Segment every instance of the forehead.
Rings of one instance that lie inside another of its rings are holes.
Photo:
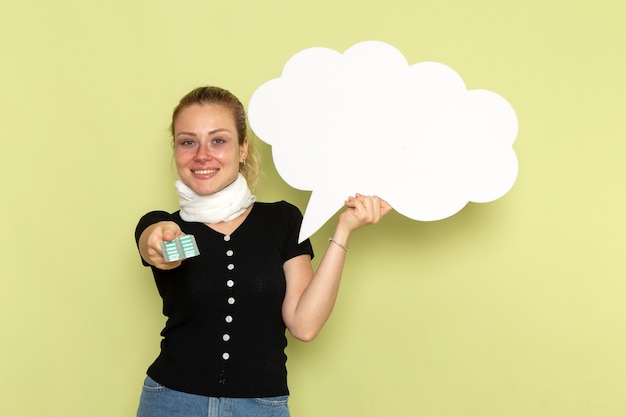
[[[232,111],[226,106],[218,104],[192,104],[181,109],[174,120],[174,130],[176,131],[189,129],[194,130],[204,130],[206,129],[213,130],[217,128],[225,128],[231,131],[235,132],[235,120]]]

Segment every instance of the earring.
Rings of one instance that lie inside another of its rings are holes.
[[[246,164],[246,160],[244,158],[244,160],[240,162],[241,166],[245,168]]]

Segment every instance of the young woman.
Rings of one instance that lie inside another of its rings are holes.
[[[137,415],[141,417],[250,416],[289,416],[285,346],[285,329],[299,340],[310,341],[317,335],[330,315],[336,299],[351,233],[366,225],[376,223],[392,208],[378,197],[357,195],[348,198],[325,253],[315,272],[311,266],[313,251],[309,240],[297,244],[302,215],[296,207],[284,201],[269,203],[257,202],[251,191],[257,181],[258,165],[253,146],[247,135],[245,110],[240,101],[228,91],[217,87],[200,87],[184,96],[173,112],[171,128],[176,166],[180,180],[176,182],[181,209],[173,213],[158,211],[147,213],[139,222],[135,234],[143,263],[151,267],[167,318],[163,331],[160,354],[148,370]],[[165,262],[160,244],[187,234],[194,235],[201,255],[181,261]]]

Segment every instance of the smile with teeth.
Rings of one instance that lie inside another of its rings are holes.
[[[207,175],[212,174],[217,172],[217,170],[215,169],[207,169],[203,170],[195,170],[191,171],[195,174],[200,175]]]

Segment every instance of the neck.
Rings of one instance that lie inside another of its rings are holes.
[[[233,182],[223,189],[213,194],[205,196],[198,195],[181,181],[177,181],[175,185],[179,196],[180,212],[182,219],[189,222],[200,222],[209,224],[213,224],[230,221],[242,215],[252,204],[256,200],[255,196],[251,194],[245,179],[240,173]]]

